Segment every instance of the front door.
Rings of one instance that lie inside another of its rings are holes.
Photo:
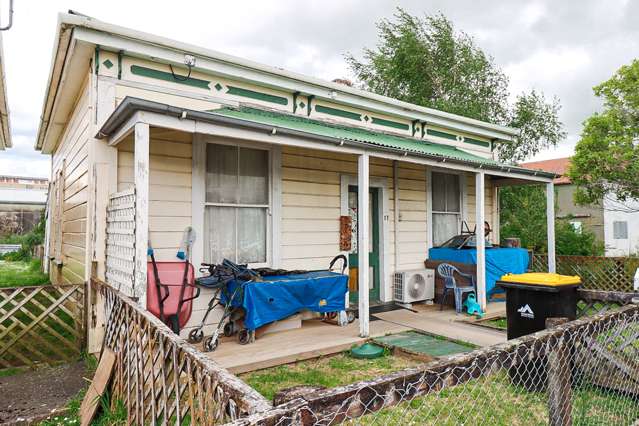
[[[379,188],[371,188],[369,200],[369,246],[367,250],[369,258],[369,300],[371,304],[380,300],[380,264],[379,243],[380,239]],[[358,303],[358,294],[360,290],[358,284],[358,260],[360,252],[358,245],[358,187],[353,185],[349,185],[348,190],[348,210],[352,220],[352,230],[351,251],[349,254],[349,290],[350,302],[354,304]]]

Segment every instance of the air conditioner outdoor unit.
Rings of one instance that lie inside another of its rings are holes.
[[[414,270],[394,273],[394,301],[406,304],[421,301],[430,300],[434,300],[434,288],[435,274],[434,270],[427,269]]]

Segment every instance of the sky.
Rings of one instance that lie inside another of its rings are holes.
[[[538,1],[456,0],[416,0],[394,1],[354,0],[170,1],[157,0],[95,1],[15,0],[14,26],[3,34],[5,68],[10,114],[13,148],[0,152],[0,174],[48,177],[50,158],[33,150],[49,72],[58,13],[72,9],[98,19],[202,46],[267,64],[329,80],[336,78],[353,78],[344,60],[344,54],[351,53],[360,56],[363,47],[374,47],[377,41],[376,22],[392,16],[397,6],[417,15],[441,12],[454,22],[456,28],[474,37],[478,45],[495,60],[509,78],[511,96],[534,89],[542,91],[548,98],[558,96],[562,106],[560,117],[567,133],[566,140],[556,148],[547,150],[536,156],[536,160],[569,156],[579,138],[583,121],[602,106],[592,92],[593,86],[609,78],[618,68],[634,59],[639,51],[639,1],[623,0]],[[0,0],[0,14],[5,14],[8,0]]]

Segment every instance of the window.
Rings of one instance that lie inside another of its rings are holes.
[[[268,216],[270,204],[269,151],[228,145],[207,144],[206,153],[205,201],[204,246],[204,258],[206,262],[219,263],[226,258],[238,263],[267,263],[267,252]]]
[[[582,233],[582,222],[578,221],[571,221],[570,223],[575,233],[580,234]]]
[[[436,173],[432,173],[432,180],[431,184],[432,192],[432,225],[433,245],[436,246],[441,244],[458,233],[461,219],[461,197],[460,176],[456,174]]]
[[[627,222],[625,221],[614,221],[613,224],[613,238],[616,239],[627,239],[628,237],[628,233]]]

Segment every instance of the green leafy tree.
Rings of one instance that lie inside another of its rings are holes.
[[[500,189],[500,234],[503,238],[512,237],[521,238],[522,247],[531,249],[536,252],[547,252],[547,221],[545,205],[546,201],[545,188],[537,185],[521,186],[504,188]],[[594,233],[586,229],[576,230],[570,223],[570,218],[564,218],[555,221],[555,239],[556,253],[560,255],[573,255],[596,256],[603,255],[604,251],[603,243],[597,241]]]
[[[639,199],[639,60],[634,60],[631,64],[622,66],[611,78],[594,88],[595,95],[603,99],[603,111],[593,115],[585,121],[580,141],[577,143],[568,174],[577,188],[575,199],[578,204],[594,204],[600,202],[606,195],[613,195],[622,203],[631,199]]]
[[[545,191],[542,187],[533,185],[501,188],[499,196],[500,204],[500,234],[502,238],[515,237],[521,239],[522,247],[528,248],[538,252],[545,252],[547,248],[547,230],[545,205],[546,201]]]
[[[509,104],[508,78],[495,63],[493,58],[482,51],[467,33],[456,31],[451,21],[441,14],[415,17],[398,7],[394,20],[383,20],[377,24],[379,40],[376,49],[364,48],[362,62],[352,54],[346,55],[347,62],[363,87],[374,92],[412,103],[489,122],[521,128],[521,135],[512,143],[497,146],[499,156],[502,161],[519,162],[550,146],[554,146],[565,137],[558,115],[560,105],[556,97],[549,103],[541,92],[520,93],[513,105]]]

